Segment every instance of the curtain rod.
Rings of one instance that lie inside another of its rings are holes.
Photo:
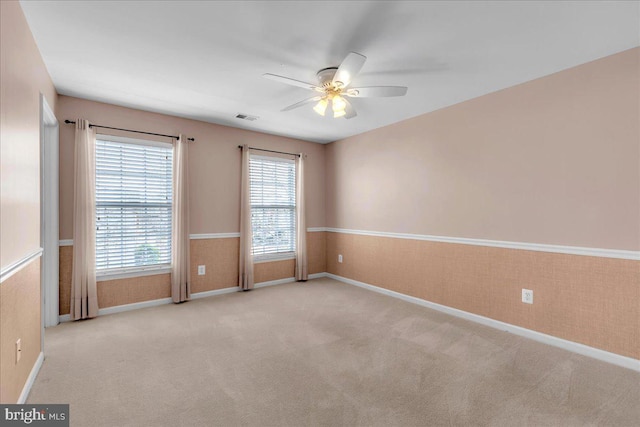
[[[111,127],[94,124],[90,124],[89,127],[92,127],[108,129],[123,131],[137,133],[150,135],[166,137],[175,139],[179,139],[179,136],[168,135],[156,133],[140,131],[120,128]],[[65,120],[65,124],[74,124],[77,122],[69,120]],[[195,138],[187,138],[188,141],[195,141]]]
[[[278,151],[263,149],[252,147],[248,147],[249,149],[254,150],[268,152],[282,154],[286,155],[290,155],[298,157],[300,157],[300,154],[295,153],[291,153]],[[243,146],[242,145],[238,145],[238,148],[243,148]]]

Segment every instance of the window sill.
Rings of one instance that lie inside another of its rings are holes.
[[[261,263],[271,262],[276,261],[281,261],[295,259],[296,257],[295,252],[289,252],[285,253],[275,254],[266,255],[254,256],[254,264]]]
[[[155,266],[132,268],[117,269],[106,271],[96,273],[96,281],[103,281],[121,279],[138,277],[171,273],[171,266],[165,265],[161,266]]]

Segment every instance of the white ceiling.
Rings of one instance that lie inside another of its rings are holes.
[[[22,7],[56,88],[62,94],[247,129],[325,143],[374,129],[640,45],[639,2],[568,2],[536,1],[458,2],[305,1],[207,2],[167,1],[92,2],[21,1]],[[351,99],[359,115],[349,120],[318,116],[309,105],[293,111],[279,112],[282,108],[313,95],[309,91],[265,79],[261,74],[274,73],[316,84],[315,73],[321,68],[338,65],[350,50],[363,54],[369,58],[351,86],[388,85],[409,86],[408,95],[401,98]],[[234,118],[237,113],[260,116],[255,123]]]

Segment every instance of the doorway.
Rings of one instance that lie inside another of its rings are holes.
[[[40,94],[40,159],[41,168],[40,179],[41,223],[41,246],[43,250],[41,273],[41,317],[42,321],[41,344],[44,352],[44,328],[59,324],[59,253],[58,242],[59,236],[58,209],[59,201],[58,197],[59,185],[59,127],[57,119],[48,104],[44,96]]]

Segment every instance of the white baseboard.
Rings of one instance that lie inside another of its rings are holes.
[[[194,294],[191,295],[191,299],[197,299],[202,298],[235,292],[240,291],[239,287],[230,287],[217,290],[207,291]],[[254,289],[294,282],[296,281],[295,277],[291,277],[270,281],[262,282],[254,284]],[[314,275],[309,275],[309,279],[324,277],[326,273],[318,273]]]
[[[29,375],[21,393],[18,399],[17,404],[24,404],[27,399],[31,389],[39,372],[43,363],[44,357],[44,353],[40,352],[38,357]]]
[[[326,273],[325,276],[339,281],[393,297],[439,311],[447,314],[511,333],[546,344],[626,368],[640,372],[640,360],[627,357],[556,337],[531,330],[482,316],[432,302],[375,286],[329,273]]]
[[[291,277],[287,278],[270,281],[258,283],[254,285],[254,288],[259,288],[287,283],[296,282],[296,277]],[[308,274],[308,280],[311,280],[319,278],[326,277],[327,273],[321,272],[323,273]]]
[[[296,281],[295,277],[289,277],[291,278],[286,278],[275,280],[263,282],[258,283],[254,284],[254,289],[276,285],[277,285],[294,282]]]
[[[197,299],[209,297],[219,295],[231,293],[239,291],[239,287],[235,286],[233,287],[225,288],[207,291],[196,293],[191,294],[190,298],[193,299]]]
[[[323,272],[308,275],[310,280],[326,277],[416,304],[454,316],[540,342],[636,371],[640,372],[640,360],[635,359],[609,352],[582,344],[549,335],[475,314],[375,286],[329,273]],[[105,315],[172,303],[172,298],[154,300],[100,309],[98,315]],[[221,289],[191,294],[191,299],[197,299],[240,291],[238,287],[230,287]],[[253,288],[259,288],[288,283],[295,282],[295,278],[291,277],[266,282],[256,283]],[[42,353],[34,368],[25,387],[27,395],[34,378],[42,363]],[[61,323],[70,321],[70,314],[59,316]]]
[[[122,305],[110,307],[102,308],[98,310],[98,316],[112,314],[134,310],[151,307],[168,304],[172,302],[172,298],[163,298],[159,299],[146,301]],[[68,322],[72,320],[69,314],[59,316],[60,323]]]
[[[134,310],[156,306],[168,304],[172,303],[172,298],[164,298],[153,300],[98,309],[98,316],[112,314]],[[198,299],[235,292],[239,292],[239,287],[230,287],[216,290],[207,291],[191,294],[190,299]],[[259,288],[287,283],[295,282],[296,278],[293,277],[263,282],[254,284],[254,288]],[[59,315],[59,322],[62,323],[71,321],[70,314]],[[310,275],[310,280],[311,278],[324,277],[324,273],[320,273],[315,277],[311,277],[315,275]]]
[[[105,315],[118,313],[128,311],[151,307],[168,304],[172,303],[172,298],[163,298],[154,300],[146,301],[123,305],[104,308],[98,310],[98,315]]]

